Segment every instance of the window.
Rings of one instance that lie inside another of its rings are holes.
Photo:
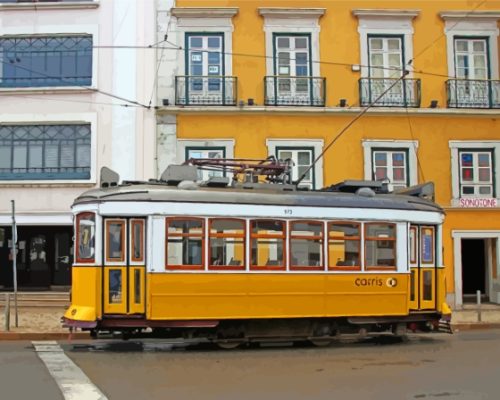
[[[253,220],[251,223],[251,269],[285,270],[285,230],[286,224],[284,221],[270,220]]]
[[[299,221],[290,223],[290,270],[324,270],[323,251],[323,222],[318,222]]]
[[[410,251],[410,263],[412,264],[416,264],[417,262],[417,227],[413,226],[411,226],[409,231]]]
[[[131,235],[130,246],[131,246],[130,251],[131,256],[130,257],[132,262],[144,263],[144,247],[145,242],[144,237],[144,220],[136,219],[132,219],[130,223],[131,227],[130,228]]]
[[[388,180],[390,190],[397,190],[409,186],[407,170],[408,166],[408,151],[403,149],[397,150],[373,149],[372,153],[373,175],[372,179],[378,181]]]
[[[395,190],[418,184],[418,163],[417,161],[418,141],[400,140],[376,140],[368,139],[362,141],[364,156],[364,179],[369,180],[388,180],[390,190]]]
[[[320,139],[309,139],[287,138],[279,139],[272,138],[266,139],[266,143],[268,150],[268,154],[282,160],[290,159],[295,163],[292,167],[292,180],[297,180],[300,176],[299,172],[304,172],[307,167],[310,166],[315,159],[323,150],[324,141]],[[302,181],[300,186],[315,189],[323,188],[323,158],[320,158]]]
[[[292,181],[298,180],[302,175],[312,164],[315,157],[314,148],[279,147],[276,147],[276,157],[281,160],[292,160],[293,164],[292,166],[291,177]],[[311,168],[301,182],[299,186],[315,189],[314,168]]]
[[[89,179],[91,166],[91,129],[90,124],[79,125],[75,124],[62,125],[0,125],[0,180],[38,180],[61,179]]]
[[[434,227],[428,227],[424,226],[420,228],[421,244],[421,260],[422,264],[434,264],[435,260],[434,259],[435,235],[434,231]]]
[[[275,55],[274,59],[275,67],[275,75],[279,77],[309,77],[311,68],[309,56],[310,52],[310,35],[302,36],[279,35],[275,33]],[[282,95],[287,95],[291,96],[307,94],[309,85],[307,79],[291,79],[283,78],[278,80],[277,85],[278,92]]]
[[[493,172],[493,150],[463,150],[459,150],[460,186],[460,193],[461,197],[494,197]]]
[[[199,159],[220,159],[226,157],[226,151],[225,147],[186,147],[185,151],[186,161],[192,158]],[[221,171],[216,171],[204,170],[198,169],[198,179],[201,181],[207,181],[211,177],[224,176],[224,173]]]
[[[396,227],[394,224],[376,223],[367,223],[365,226],[365,255],[366,259],[365,263],[366,269],[376,270],[391,269],[396,269]]]
[[[4,60],[0,67],[0,87],[9,88],[25,87],[70,86],[89,86],[92,82],[92,35],[72,35],[70,36],[21,36],[0,38],[0,60]]]
[[[456,71],[455,76],[460,79],[489,79],[488,58],[488,43],[487,39],[475,38],[459,38],[455,37],[454,43],[455,53],[455,65]]]
[[[106,261],[114,263],[121,263],[125,262],[125,220],[106,220],[105,226],[106,228]]]
[[[348,270],[361,270],[360,256],[361,244],[360,224],[351,222],[332,222],[328,224],[328,249],[329,269]]]
[[[76,235],[77,239],[76,254],[76,263],[91,263],[95,262],[95,233],[96,231],[95,214],[91,213],[80,213],[76,219]]]
[[[371,78],[388,78],[397,79],[401,77],[404,59],[403,44],[402,37],[392,37],[370,36],[368,38],[369,42],[368,46],[369,52],[369,73]],[[393,90],[400,89],[396,85]],[[379,94],[380,94],[385,90],[381,90]]]
[[[166,265],[167,269],[187,269],[200,270],[204,269],[204,258],[203,254],[204,244],[204,222],[202,219],[188,218],[166,218],[167,241],[166,252]]]
[[[240,270],[245,269],[245,238],[246,226],[245,221],[233,219],[211,219],[209,233],[209,269],[215,270],[219,269],[228,270]]]

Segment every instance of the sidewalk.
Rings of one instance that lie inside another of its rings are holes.
[[[10,330],[5,332],[4,313],[4,309],[0,306],[0,340],[65,340],[69,339],[69,330],[66,328],[62,328],[60,320],[65,311],[66,307],[19,307],[18,311],[19,323],[17,329],[15,326],[14,307],[11,308],[10,325]],[[474,329],[483,329],[500,328],[500,306],[484,304],[481,309],[481,321],[478,321],[478,313],[475,305],[465,305],[463,310],[458,311],[454,311],[452,318],[452,326],[455,331]],[[90,338],[89,332],[73,332],[72,339],[86,339]]]
[[[65,340],[69,339],[69,329],[63,328],[60,321],[65,311],[66,307],[41,307],[18,307],[18,328],[15,327],[15,316],[14,307],[11,307],[10,320],[10,331],[5,331],[5,315],[4,308],[0,306],[0,340]],[[82,339],[90,337],[88,332],[73,332],[72,339]]]

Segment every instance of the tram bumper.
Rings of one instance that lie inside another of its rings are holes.
[[[97,320],[96,316],[95,309],[91,307],[79,306],[72,305],[67,310],[62,318],[62,323],[63,327],[74,328],[91,329],[97,327]]]

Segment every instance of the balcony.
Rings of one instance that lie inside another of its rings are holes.
[[[175,104],[185,106],[235,106],[237,97],[237,78],[232,76],[175,76]]]
[[[360,102],[360,106],[367,106],[375,102],[373,106],[382,107],[420,107],[421,97],[421,84],[420,79],[407,79],[399,80],[396,78],[362,78],[359,80]],[[387,91],[380,99],[377,98]]]
[[[500,108],[500,81],[488,80],[451,79],[446,81],[447,91],[447,105],[451,108],[484,108],[489,109]]]
[[[326,95],[326,79],[322,77],[300,77],[278,76],[266,76],[264,79],[264,104],[267,106],[311,106],[324,107]]]

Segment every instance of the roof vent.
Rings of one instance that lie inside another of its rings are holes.
[[[373,197],[376,195],[375,191],[370,188],[366,187],[361,187],[363,188],[359,188],[356,192],[356,195],[363,197]]]
[[[198,179],[197,168],[196,166],[182,165],[169,165],[166,169],[161,175],[160,180],[165,182],[169,185],[177,185],[183,181],[195,181]]]
[[[102,167],[100,173],[100,187],[105,188],[118,186],[120,178],[118,173],[117,173],[109,168],[105,167]]]
[[[422,184],[416,185],[406,188],[397,191],[397,194],[412,196],[421,198],[433,201],[435,200],[435,188],[433,182],[427,182]]]

